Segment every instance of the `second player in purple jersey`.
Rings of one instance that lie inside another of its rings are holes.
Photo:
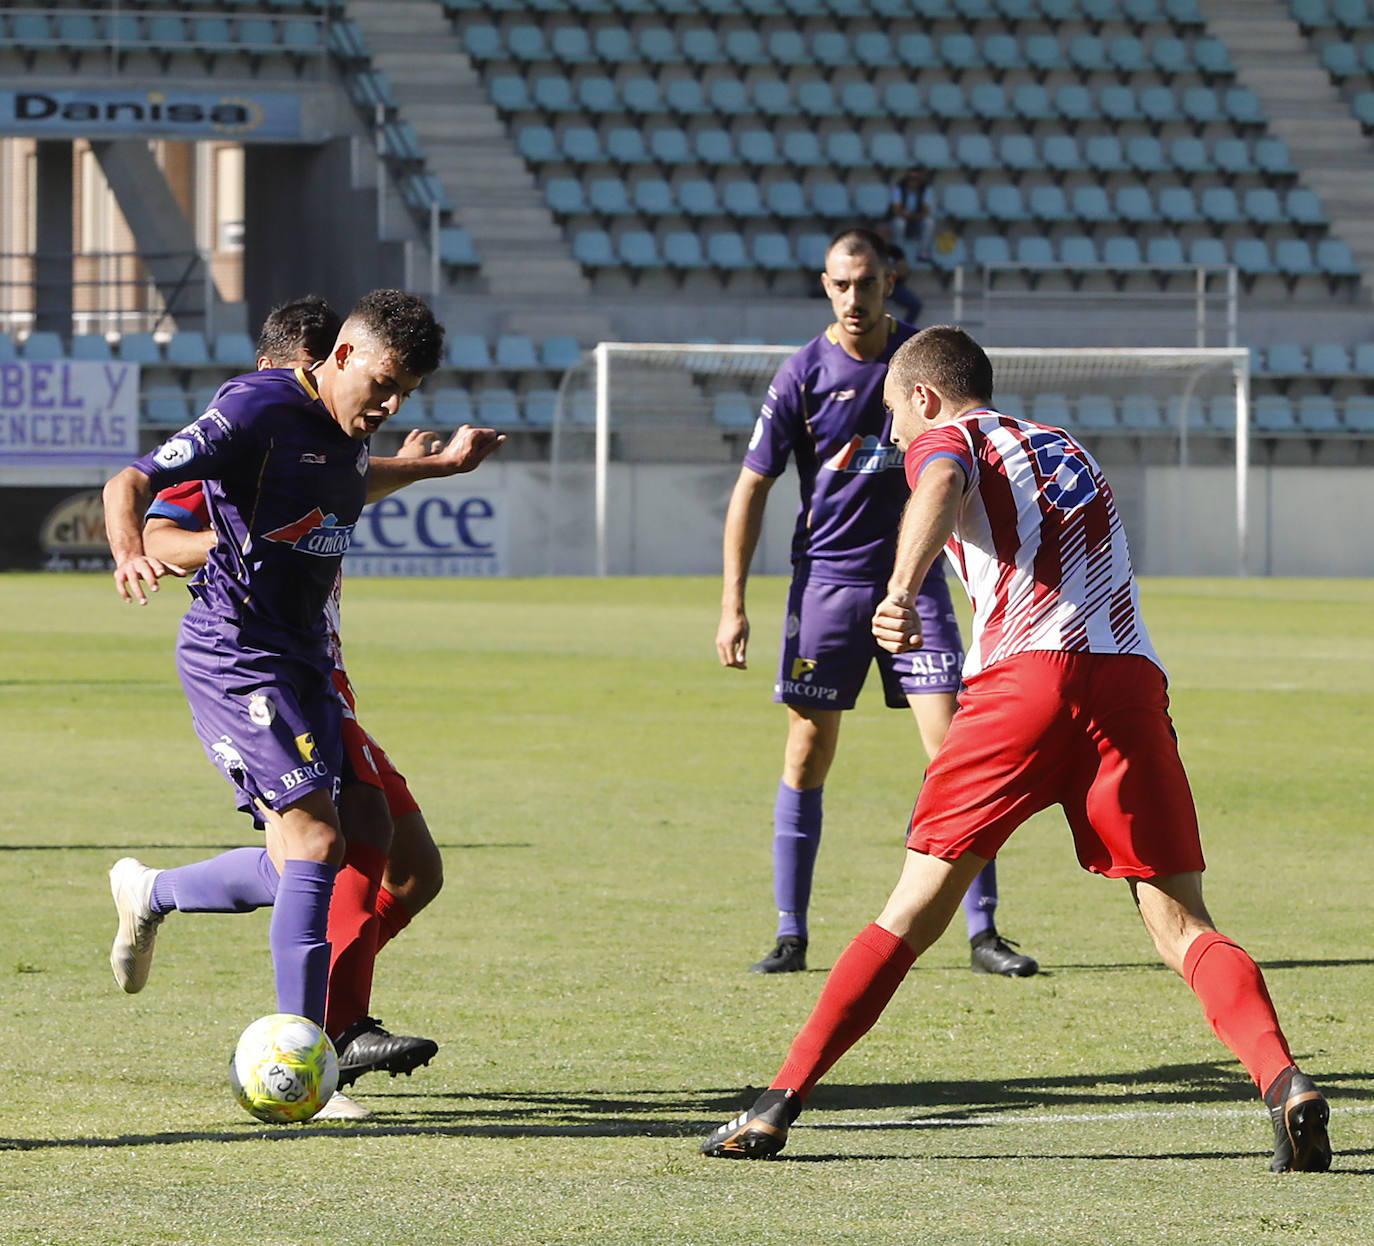
[[[793,581],[789,592],[774,699],[788,706],[788,740],[774,810],[774,898],[778,914],[776,947],[750,969],[765,973],[803,970],[808,941],[807,912],[821,834],[823,785],[836,750],[841,712],[854,707],[870,666],[877,664],[888,706],[912,708],[928,755],[938,747],[953,712],[964,654],[941,565],[933,567],[920,592],[926,643],[919,652],[893,656],[875,643],[870,622],[891,573],[901,516],[910,492],[882,396],[889,360],[916,331],[885,314],[892,278],[884,243],[866,230],[846,230],[831,241],[822,278],[836,318],[832,326],[794,353],[775,375],[756,425],[727,514],[724,547],[724,586],[717,650],[723,665],[743,667],[749,631],[743,593],[768,491],[792,459],[799,477],[800,504],[792,542]],[[996,876],[991,866],[973,885],[965,904],[974,969],[1023,976],[1037,969],[1034,960],[1013,951],[995,930]]]

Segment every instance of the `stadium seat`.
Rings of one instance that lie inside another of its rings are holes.
[[[595,62],[596,56],[592,49],[587,29],[580,25],[560,25],[554,28],[550,40],[550,49],[555,59],[566,65],[578,66]]]
[[[1010,104],[1013,113],[1024,120],[1033,122],[1046,121],[1054,118],[1056,114],[1048,94],[1043,85],[1037,82],[1021,82],[1013,89]]]
[[[776,217],[795,219],[808,215],[810,211],[802,185],[793,179],[781,179],[770,182],[764,189],[764,205],[768,213]]]
[[[848,81],[840,87],[839,107],[843,115],[860,120],[880,117],[883,115],[876,88],[871,83],[864,81]]]
[[[747,430],[753,428],[758,418],[758,413],[755,405],[745,393],[736,391],[727,391],[716,394],[712,400],[712,419],[723,428],[738,431]]]
[[[1329,237],[1321,240],[1317,245],[1315,257],[1318,266],[1322,272],[1329,276],[1342,277],[1354,277],[1360,275],[1360,271],[1354,260],[1348,244],[1342,239]]]
[[[1190,242],[1188,252],[1188,262],[1196,266],[1214,269],[1221,269],[1229,267],[1231,262],[1224,242],[1218,237],[1197,237]]]
[[[653,158],[664,164],[686,164],[692,160],[692,147],[685,130],[675,126],[657,128],[651,132],[649,139],[649,151]]]
[[[1012,257],[1009,244],[1006,238],[999,234],[977,236],[973,241],[972,252],[973,263],[981,265],[1008,264],[1012,262]]]
[[[1251,405],[1250,422],[1255,430],[1264,433],[1284,433],[1296,431],[1292,404],[1286,396],[1275,394],[1263,394],[1254,399]]]
[[[588,208],[580,179],[573,177],[552,177],[545,185],[545,203],[555,215],[568,215],[585,212]]]
[[[1055,427],[1065,427],[1071,422],[1068,404],[1064,395],[1056,393],[1037,393],[1032,400],[1030,411],[1030,417],[1034,422]]]
[[[1236,240],[1232,248],[1232,261],[1240,272],[1246,276],[1253,277],[1270,274],[1276,271],[1267,246],[1263,239],[1255,237],[1244,237]]]
[[[1085,167],[1076,140],[1071,134],[1052,134],[1045,139],[1042,148],[1042,159],[1047,167],[1058,172],[1072,172],[1081,170]]]
[[[1172,224],[1194,223],[1202,219],[1191,190],[1185,187],[1175,186],[1165,186],[1158,193],[1158,214],[1160,219]],[[1147,199],[1149,194],[1144,187],[1138,187],[1145,192]]]
[[[677,197],[679,208],[690,217],[700,218],[719,214],[721,210],[714,185],[710,180],[703,178],[689,178],[682,181],[677,187]]]
[[[1273,255],[1273,266],[1283,276],[1291,278],[1313,275],[1320,271],[1314,261],[1311,249],[1307,241],[1301,238],[1286,237],[1280,239],[1275,243]]]
[[[919,90],[914,82],[900,80],[887,83],[883,88],[881,96],[883,110],[893,118],[899,120],[911,120],[924,115]]]
[[[713,66],[727,63],[727,57],[722,47],[718,33],[710,27],[702,25],[693,25],[679,31],[679,43],[682,55],[686,62],[699,66]]]
[[[1266,137],[1256,141],[1253,153],[1254,164],[1261,172],[1278,176],[1294,176],[1297,171],[1293,165],[1286,145],[1282,139]]]
[[[784,162],[801,169],[816,168],[822,167],[826,163],[817,134],[812,130],[788,130],[781,137],[780,154]]]
[[[1063,120],[1073,123],[1095,120],[1096,111],[1093,99],[1087,87],[1079,83],[1066,83],[1056,89],[1053,98],[1056,111]]]
[[[1198,174],[1214,171],[1214,166],[1205,145],[1200,139],[1190,136],[1175,138],[1169,148],[1170,161],[1177,170],[1186,174]]]
[[[1223,110],[1213,89],[1206,86],[1193,86],[1184,90],[1181,102],[1181,110],[1185,118],[1196,125],[1202,126],[1221,122],[1224,118]]]
[[[665,233],[662,247],[664,261],[669,267],[679,271],[704,268],[706,263],[698,234],[692,231],[678,230]]]
[[[1143,264],[1143,258],[1138,240],[1134,235],[1111,235],[1102,240],[1102,262],[1118,269],[1134,268]]]
[[[867,167],[867,155],[863,140],[856,131],[846,129],[832,131],[826,135],[824,142],[824,154],[826,162],[835,170],[858,169]]]
[[[592,179],[587,188],[586,201],[591,211],[609,216],[625,214],[631,211],[627,187],[620,177],[600,177]]]
[[[630,198],[635,210],[646,216],[653,217],[668,215],[675,210],[676,204],[671,186],[667,181],[659,177],[646,177],[636,182],[631,189]]]
[[[435,390],[430,398],[429,407],[430,416],[439,427],[451,428],[474,423],[475,417],[472,402],[466,390],[454,387],[444,387]]]
[[[494,356],[495,365],[500,368],[518,370],[535,369],[539,367],[539,362],[533,342],[530,338],[522,334],[505,333],[497,337]]]
[[[855,34],[853,42],[854,63],[868,70],[894,67],[898,62],[888,35],[885,31],[878,29],[865,29]]]
[[[1215,166],[1230,175],[1239,176],[1255,172],[1256,166],[1247,142],[1241,138],[1225,138],[1217,140],[1212,149],[1212,160]]]
[[[736,136],[736,149],[741,162],[758,167],[768,167],[780,163],[776,142],[771,131],[766,129],[754,128],[742,132]]]
[[[558,145],[553,131],[549,126],[541,124],[523,125],[516,133],[516,148],[519,155],[526,161],[533,164],[545,163],[556,159],[558,155]]]
[[[1023,51],[1026,62],[1035,70],[1042,74],[1064,69],[1066,65],[1057,35],[1046,33],[1037,33],[1027,36],[1023,46]]]
[[[1017,239],[1014,250],[1014,259],[1016,263],[1026,267],[1043,267],[1052,266],[1055,262],[1053,245],[1048,237],[1043,235],[1026,235]]]
[[[987,187],[984,198],[985,209],[990,218],[1002,224],[1026,220],[1028,215],[1018,187],[1010,183],[996,183]]]
[[[484,426],[499,430],[515,427],[520,424],[520,408],[518,398],[514,391],[508,388],[499,387],[480,391],[476,398],[476,418]]]
[[[205,365],[210,362],[209,350],[203,333],[198,330],[182,330],[171,337],[166,346],[165,355],[167,362],[180,366],[193,367]]]
[[[187,424],[192,417],[185,391],[179,387],[151,387],[143,391],[142,398],[144,417],[147,423],[159,427],[179,428]]]
[[[1072,267],[1082,267],[1099,264],[1100,259],[1095,242],[1090,236],[1082,234],[1072,234],[1061,237],[1058,244],[1059,259],[1062,264]]]
[[[1297,342],[1283,341],[1271,345],[1264,351],[1264,371],[1273,374],[1299,374],[1307,371],[1307,362],[1304,350]]]
[[[728,215],[738,218],[752,218],[765,215],[766,211],[756,181],[752,179],[732,179],[725,182],[721,189],[720,200],[722,208]]]
[[[1184,118],[1173,91],[1169,86],[1157,84],[1143,88],[1138,96],[1141,110],[1146,119],[1158,126],[1169,125],[1181,122]]]
[[[700,81],[694,77],[676,77],[667,82],[664,92],[664,102],[669,111],[685,118],[700,116],[711,111]]]
[[[1164,267],[1181,266],[1185,264],[1185,256],[1180,242],[1175,236],[1158,236],[1149,239],[1146,243],[1143,257],[1146,263],[1155,267]]]
[[[811,188],[810,197],[812,208],[816,215],[822,219],[837,219],[849,216],[852,210],[849,194],[845,184],[831,180],[818,182]]]
[[[707,165],[722,165],[733,164],[736,159],[734,143],[728,131],[714,127],[708,127],[697,131],[693,137],[695,154],[698,161]]]
[[[830,83],[822,79],[812,79],[801,83],[797,89],[796,95],[797,107],[803,115],[814,118],[827,118],[841,116],[841,109]]]
[[[1351,371],[1350,357],[1345,344],[1338,342],[1319,342],[1312,345],[1310,353],[1310,371],[1314,373],[1343,375]]]
[[[110,345],[105,336],[99,333],[83,333],[72,336],[68,357],[74,360],[95,361],[109,361],[112,357]],[[14,358],[12,350],[7,354],[2,347],[9,342],[8,335],[5,335],[5,343],[0,345],[0,360],[10,359]]]
[[[883,182],[866,181],[854,186],[852,194],[854,212],[860,217],[875,223],[882,221],[888,215],[890,199],[889,187]]]
[[[766,231],[755,236],[752,241],[751,251],[754,262],[761,269],[768,272],[775,272],[794,268],[796,263],[787,235],[777,231]]]
[[[930,86],[926,94],[926,106],[933,116],[947,121],[968,116],[969,110],[962,89],[957,82],[945,80],[936,82]]]
[[[1087,139],[1083,148],[1084,162],[1088,169],[1100,173],[1115,173],[1127,171],[1128,166],[1120,140],[1115,134],[1095,134]]]
[[[958,136],[955,143],[954,158],[957,165],[962,169],[981,172],[1000,168],[998,157],[989,136],[982,133],[967,133]]]
[[[23,344],[23,357],[28,360],[51,361],[63,359],[68,356],[61,334],[47,330],[34,330],[28,335]]]
[[[947,137],[943,133],[923,131],[915,136],[912,142],[912,160],[914,164],[931,171],[941,171],[955,167]]]
[[[710,234],[707,238],[705,252],[707,262],[714,267],[729,270],[745,269],[751,266],[751,260],[740,233],[732,231],[721,231]]]
[[[1308,226],[1319,227],[1329,225],[1329,220],[1316,193],[1304,187],[1294,187],[1287,192],[1284,203],[1284,210],[1287,217],[1293,223]]]
[[[1079,396],[1075,404],[1074,415],[1074,427],[1096,432],[1113,430],[1118,426],[1114,400],[1110,396],[1102,394],[1084,394]]]
[[[1165,422],[1158,400],[1153,395],[1141,393],[1132,393],[1123,397],[1119,412],[1119,418],[1122,426],[1134,430],[1155,430],[1163,427]]]
[[[1263,126],[1267,124],[1267,118],[1256,94],[1248,88],[1233,86],[1226,89],[1223,94],[1223,109],[1227,118],[1237,125],[1244,126]]]
[[[1106,192],[1103,187],[1095,183],[1079,185],[1073,190],[1070,200],[1070,207],[1073,214],[1077,219],[1090,223],[1100,223],[1112,220],[1112,213]]]
[[[245,369],[251,369],[255,363],[256,353],[254,341],[244,332],[225,332],[217,335],[214,342],[213,353],[214,363]],[[121,357],[123,357],[127,339],[136,335],[125,335],[120,344]],[[137,349],[147,349],[141,346]]]
[[[522,401],[523,423],[534,428],[551,428],[556,420],[558,395],[556,390],[544,386],[526,391]]]
[[[1231,224],[1239,222],[1242,218],[1240,206],[1235,193],[1229,186],[1211,186],[1201,191],[1200,210],[1205,220],[1217,224]]]
[[[933,69],[941,65],[931,38],[922,31],[907,31],[898,36],[895,51],[896,57],[902,65],[910,69]]]
[[[1099,111],[1105,118],[1114,123],[1122,123],[1143,120],[1144,114],[1139,104],[1134,90],[1128,85],[1121,83],[1111,83],[1101,89],[1097,97],[1097,106]]]
[[[623,232],[617,240],[616,250],[619,260],[633,270],[637,270],[658,267],[662,262],[659,255],[655,236],[651,231],[642,229],[631,229]]]
[[[445,340],[445,357],[449,366],[466,371],[488,369],[492,364],[490,350],[486,339],[483,335],[474,333],[452,333]]]
[[[1033,186],[1028,195],[1028,215],[1034,220],[1046,223],[1064,222],[1073,219],[1062,187],[1054,183],[1046,183]]]
[[[124,361],[145,364],[157,364],[163,361],[163,346],[151,333],[143,332],[125,333],[119,340],[118,347],[119,358]],[[256,351],[250,342],[245,362],[251,364],[256,356]],[[244,342],[248,341],[246,335],[240,335]]]
[[[534,79],[530,93],[533,105],[541,111],[554,114],[573,111],[578,107],[571,82],[561,74],[547,74]]]
[[[638,126],[613,126],[605,136],[606,156],[612,162],[623,167],[641,164],[649,160],[649,151],[645,141],[644,133]]]
[[[1346,399],[1342,413],[1345,430],[1365,435],[1374,435],[1374,395],[1356,394]]]
[[[493,105],[500,111],[506,113],[513,113],[531,110],[535,106],[530,96],[526,78],[522,75],[504,74],[493,77],[488,84],[488,95]]]
[[[947,183],[940,191],[941,210],[944,216],[956,222],[981,219],[984,213],[980,195],[975,185],[970,182]]]
[[[973,86],[968,95],[968,108],[974,116],[984,121],[1002,121],[1012,117],[1013,113],[1002,87],[998,82],[984,81]]]
[[[575,365],[581,357],[581,349],[576,338],[565,335],[553,335],[543,340],[540,349],[540,362],[546,370],[564,371]]]

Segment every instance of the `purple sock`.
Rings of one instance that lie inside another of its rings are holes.
[[[278,875],[265,849],[245,847],[232,850],[210,859],[161,871],[152,883],[151,910],[162,915],[171,911],[240,913],[273,905],[277,891]]]
[[[808,937],[807,914],[816,858],[822,834],[822,787],[800,791],[780,782],[775,804],[773,850],[774,896],[778,914],[777,937]]]
[[[279,1012],[303,1016],[323,1026],[324,1022],[330,955],[327,931],[328,912],[337,866],[290,858],[284,862],[269,931]]]
[[[995,927],[994,915],[998,900],[995,861],[990,861],[975,877],[962,900],[970,940]]]

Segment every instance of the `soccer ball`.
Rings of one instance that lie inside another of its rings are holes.
[[[272,1014],[256,1020],[242,1032],[230,1061],[229,1082],[238,1101],[252,1116],[269,1123],[304,1122],[315,1115],[333,1095],[338,1083],[338,1062],[332,1042],[318,1025],[303,1017],[286,1014]]]

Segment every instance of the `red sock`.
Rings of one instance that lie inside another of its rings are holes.
[[[378,924],[377,948],[378,952],[410,923],[411,915],[406,906],[383,886],[379,888],[375,908]]]
[[[364,844],[348,843],[344,863],[336,878],[329,910],[328,931],[331,954],[325,1025],[326,1033],[335,1038],[350,1024],[367,1013],[377,946],[378,923],[375,911],[378,891],[386,863],[386,855],[378,849]]]
[[[1241,947],[1217,932],[1205,933],[1194,940],[1184,957],[1184,978],[1201,1002],[1205,1017],[1219,1039],[1236,1055],[1261,1091],[1267,1088],[1293,1060],[1259,967]]]
[[[794,1039],[786,1059],[770,1087],[794,1089],[803,1100],[832,1065],[874,1025],[917,957],[906,942],[874,923],[860,932],[837,960],[829,974],[813,1012]]]

